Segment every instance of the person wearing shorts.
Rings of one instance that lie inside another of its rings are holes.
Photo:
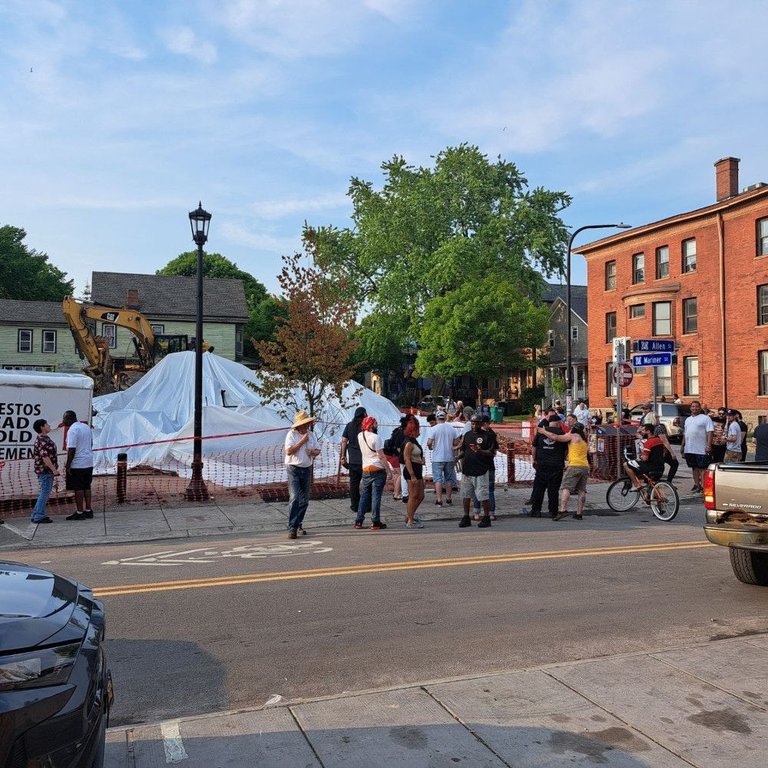
[[[91,491],[94,457],[92,449],[92,439],[91,430],[88,425],[78,421],[77,416],[74,411],[68,410],[63,414],[62,421],[67,429],[65,440],[67,451],[65,467],[66,489],[74,492],[76,509],[74,513],[65,518],[69,521],[79,521],[94,518],[91,502]]]
[[[455,466],[454,448],[461,444],[461,436],[453,427],[446,423],[446,413],[441,411],[436,414],[437,424],[432,430],[427,443],[428,448],[432,451],[432,473],[435,490],[437,506],[443,506],[443,490],[445,490],[445,505],[452,505],[452,489],[458,484]]]
[[[552,520],[559,521],[569,516],[568,507],[570,496],[574,493],[578,494],[577,510],[574,516],[574,520],[582,520],[586,497],[587,482],[589,475],[589,465],[587,456],[588,446],[583,425],[578,421],[567,434],[559,435],[548,430],[548,428],[540,427],[537,431],[558,442],[568,443],[568,466],[564,473],[560,488],[560,508],[558,513]]]
[[[701,493],[703,489],[703,475],[704,471],[712,461],[714,426],[710,417],[704,413],[701,404],[698,400],[693,400],[690,405],[691,414],[685,421],[683,427],[683,435],[681,443],[681,454],[685,457],[687,465],[692,469],[693,482],[692,493]]]
[[[478,528],[486,528],[491,526],[489,495],[489,471],[493,464],[494,450],[488,437],[482,429],[482,417],[478,414],[471,416],[471,430],[464,433],[461,444],[462,450],[462,471],[461,492],[464,510],[464,514],[459,524],[463,528],[471,526],[470,505],[475,497],[480,501],[483,511],[483,516],[478,524]]]

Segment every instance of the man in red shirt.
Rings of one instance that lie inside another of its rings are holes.
[[[637,462],[624,462],[624,468],[636,488],[642,485],[640,477],[644,474],[658,480],[664,472],[664,453],[665,447],[663,441],[658,437],[654,435],[654,427],[650,424],[642,424],[639,433],[643,442],[641,457]]]

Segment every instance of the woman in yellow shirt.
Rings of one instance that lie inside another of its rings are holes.
[[[544,427],[537,428],[539,432],[556,441],[569,443],[568,450],[568,465],[564,473],[560,488],[560,498],[559,513],[552,519],[558,521],[563,519],[569,515],[568,508],[569,500],[572,493],[578,493],[577,511],[573,519],[582,520],[586,496],[586,488],[589,475],[589,465],[587,457],[588,444],[586,439],[584,426],[577,421],[572,427],[570,432],[562,435],[550,432]]]

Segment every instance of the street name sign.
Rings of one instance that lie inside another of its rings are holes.
[[[673,353],[675,350],[675,341],[664,339],[637,339],[634,344],[634,351],[641,353]],[[666,363],[658,363],[658,365],[670,364],[671,360]],[[644,365],[653,365],[649,363]]]
[[[613,380],[618,386],[623,388],[629,386],[632,382],[634,373],[632,367],[629,363],[623,362],[625,363],[620,363],[614,366],[613,373]]]
[[[633,355],[632,362],[635,367],[653,367],[671,365],[672,363],[672,352],[661,352],[654,354],[637,354]]]

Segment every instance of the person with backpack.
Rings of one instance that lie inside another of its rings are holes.
[[[399,426],[394,429],[389,438],[385,439],[383,450],[388,462],[392,468],[393,476],[393,500],[401,500],[405,503],[409,502],[407,491],[403,494],[402,490],[401,465],[400,456],[404,438],[403,430],[404,426],[411,417],[407,415],[401,418]]]

